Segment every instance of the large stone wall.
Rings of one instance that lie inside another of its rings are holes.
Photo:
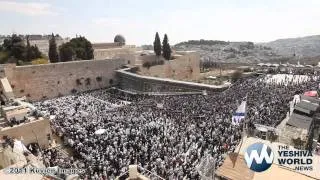
[[[13,64],[5,65],[4,69],[5,75],[8,79],[11,85],[15,95],[15,97],[19,97],[26,96],[28,100],[32,101],[56,97],[62,95],[66,95],[70,94],[75,90],[79,92],[107,87],[113,84],[117,83],[116,75],[114,70],[118,69],[127,63],[124,59],[112,59],[108,60],[101,60],[97,61],[91,60],[78,61],[40,65],[20,66],[16,66]]]
[[[127,68],[129,69],[125,69],[117,70],[117,75],[119,79],[119,87],[124,90],[147,92],[194,92],[206,90],[208,94],[209,93],[221,92],[228,88],[228,86],[218,86],[203,84],[195,83],[191,82],[181,81],[171,79],[154,77],[138,75],[133,72],[129,72],[133,70],[134,69]]]
[[[173,60],[168,61],[164,60],[164,64],[162,65],[151,66],[150,68],[146,68],[141,65],[140,70],[139,74],[144,75],[163,78],[169,78],[179,80],[197,80],[200,76],[200,57],[198,53],[194,52],[190,52],[182,55],[176,56],[177,57]],[[144,56],[140,57],[143,62],[151,61],[157,58],[153,55],[149,56]]]

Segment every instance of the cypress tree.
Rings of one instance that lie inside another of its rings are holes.
[[[54,34],[52,33],[51,39],[49,41],[49,54],[48,52],[49,59],[51,63],[59,62],[59,56],[57,50],[57,45],[56,43]]]
[[[26,39],[27,39],[26,54],[25,60],[28,62],[30,62],[31,61],[33,57],[32,58],[33,54],[32,56],[32,51],[29,40],[29,36],[27,36]]]
[[[166,33],[164,36],[164,37],[162,45],[163,47],[163,56],[166,60],[170,60],[171,56],[171,51],[172,53],[170,45],[168,42],[168,38]]]
[[[158,32],[156,32],[155,39],[153,44],[154,48],[154,53],[155,51],[156,56],[160,56],[161,54],[161,43],[160,38]]]
[[[33,59],[40,58],[42,57],[41,52],[40,53],[39,49],[36,44],[33,46],[31,46],[32,51],[33,55]]]

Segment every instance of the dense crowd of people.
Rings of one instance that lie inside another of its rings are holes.
[[[243,122],[238,126],[231,123],[232,115],[243,100],[247,100],[247,110],[246,121],[252,124],[256,123],[276,127],[286,115],[289,109],[289,102],[295,94],[318,87],[318,77],[311,76],[305,80],[297,82],[286,76],[280,81],[267,81],[269,77],[264,75],[259,77],[252,77],[239,80],[228,89],[223,92],[211,95],[151,96],[122,96],[115,92],[110,92],[102,90],[62,97],[35,103],[36,107],[45,114],[56,116],[51,122],[54,133],[60,136],[74,151],[74,157],[56,160],[58,157],[55,152],[49,151],[44,152],[47,166],[55,166],[74,167],[86,169],[86,173],[80,176],[89,179],[114,179],[127,171],[130,164],[136,164],[166,179],[200,179],[199,165],[203,157],[210,156],[214,161],[212,168],[217,168],[222,164],[226,153],[234,151],[241,139]],[[104,130],[99,135],[98,130]]]

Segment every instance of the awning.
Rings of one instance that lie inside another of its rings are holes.
[[[317,97],[318,96],[317,91],[308,91],[303,94],[306,96],[313,97]]]

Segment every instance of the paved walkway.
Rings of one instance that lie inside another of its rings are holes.
[[[173,95],[200,95],[204,93],[202,91],[192,92],[145,92],[133,90],[132,91],[128,90],[124,90],[117,88],[112,88],[117,90],[119,90],[117,91],[124,92],[129,94],[138,95],[149,95],[160,96],[164,95],[168,96]]]

